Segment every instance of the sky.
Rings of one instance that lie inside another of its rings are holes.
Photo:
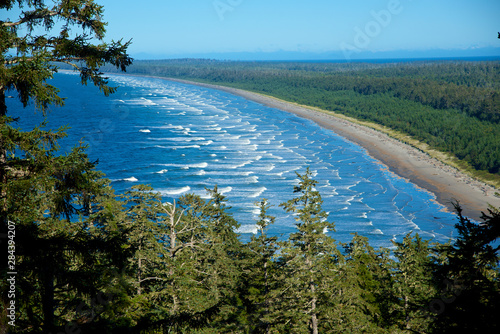
[[[106,40],[133,39],[128,52],[135,58],[178,58],[202,56],[227,57],[247,57],[251,54],[263,58],[276,54],[291,56],[301,54],[311,57],[352,58],[394,54],[452,54],[458,50],[479,50],[500,56],[500,41],[497,37],[500,26],[500,0],[141,0],[95,0],[105,8],[103,19],[108,22]]]

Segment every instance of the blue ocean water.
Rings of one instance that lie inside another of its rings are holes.
[[[294,217],[284,212],[278,205],[294,197],[293,186],[298,183],[296,173],[304,173],[308,166],[313,172],[324,201],[323,207],[329,214],[329,220],[335,223],[337,231],[327,231],[336,239],[342,242],[350,241],[354,232],[369,237],[372,246],[392,247],[391,239],[400,241],[410,230],[435,241],[444,242],[451,238],[456,220],[455,215],[444,211],[444,207],[435,202],[432,194],[393,174],[360,147],[308,120],[221,91],[159,79],[117,75],[110,75],[110,85],[119,86],[118,92],[106,98],[94,87],[82,86],[77,74],[57,74],[52,84],[61,89],[61,96],[67,97],[65,107],[53,108],[47,117],[49,129],[69,124],[69,137],[61,142],[63,150],[67,150],[82,138],[89,146],[88,153],[92,159],[99,159],[98,168],[106,173],[116,191],[122,193],[137,183],[150,184],[169,201],[187,193],[194,193],[208,199],[206,188],[212,188],[216,185],[227,198],[233,215],[241,225],[240,232],[244,241],[256,231],[255,222],[259,212],[254,203],[266,197],[273,206],[269,213],[277,217],[275,225],[269,228],[269,234],[285,237],[295,229]],[[44,119],[41,114],[33,114],[32,108],[23,109],[10,98],[9,103],[9,114],[21,116],[20,127],[31,128]]]

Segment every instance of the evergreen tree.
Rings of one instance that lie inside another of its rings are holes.
[[[311,178],[311,173],[308,167],[304,175],[297,173],[300,184],[294,187],[294,191],[298,196],[280,205],[287,211],[295,215],[297,231],[291,234],[288,241],[283,245],[282,254],[283,268],[286,272],[280,297],[281,301],[282,325],[294,332],[309,332],[317,334],[324,324],[325,318],[324,306],[330,295],[334,293],[335,287],[328,284],[335,280],[336,271],[335,266],[341,256],[333,239],[327,233],[334,230],[334,224],[327,221],[327,214],[322,208],[322,197],[315,188],[317,182]]]
[[[385,309],[395,301],[388,299],[388,287],[392,284],[391,271],[393,261],[389,260],[387,252],[377,252],[368,244],[368,238],[361,236],[356,233],[350,243],[345,246],[345,256],[339,264],[336,294],[332,296],[329,320],[331,328],[338,332],[361,333],[383,333],[386,325],[384,318]]]
[[[478,224],[463,216],[461,207],[456,202],[455,206],[458,218],[456,226],[459,236],[453,243],[442,245],[436,245],[436,259],[437,265],[435,277],[439,288],[439,295],[430,303],[428,308],[435,321],[435,332],[450,333],[458,331],[466,331],[470,333],[496,333],[499,329],[498,315],[500,311],[500,301],[498,297],[500,290],[500,276],[498,248],[494,248],[492,244],[496,239],[492,231],[498,222],[498,216],[491,210],[492,216],[483,215],[484,223]]]
[[[161,269],[163,260],[160,256],[162,247],[160,241],[163,234],[163,229],[161,224],[162,218],[161,214],[162,210],[162,203],[159,194],[153,192],[151,187],[143,185],[136,185],[122,196],[125,206],[125,223],[128,229],[127,240],[127,246],[131,248],[133,252],[132,256],[128,260],[128,265],[126,271],[128,282],[127,287],[128,305],[124,306],[123,312],[129,320],[129,326],[133,327],[149,321],[151,305],[150,301],[151,293],[154,289],[155,284],[157,280],[162,280],[165,278],[156,276],[156,272]]]
[[[203,328],[207,326],[227,330],[234,325],[230,319],[235,313],[236,297],[236,286],[239,275],[238,261],[241,244],[235,231],[239,225],[228,212],[225,197],[218,192],[218,187],[208,191],[212,198],[207,202],[198,196],[190,194],[183,196],[179,199],[178,208],[174,205],[166,205],[166,218],[161,224],[164,230],[161,240],[163,249],[160,255],[164,262],[163,274],[157,274],[169,278],[156,288],[161,298],[155,303],[159,321],[172,330],[186,331],[190,328]]]
[[[108,62],[123,71],[133,61],[125,52],[130,43],[119,42],[104,43],[106,23],[102,21],[103,7],[90,0],[64,0],[54,1],[52,8],[43,1],[21,0],[0,2],[0,9],[7,11],[0,22],[0,118],[6,115],[5,95],[6,91],[15,91],[25,107],[32,100],[40,110],[44,110],[52,104],[61,105],[64,100],[57,95],[58,89],[47,82],[58,69],[56,63],[64,63],[69,64],[80,72],[82,83],[91,82],[100,88],[106,95],[113,92],[115,88],[109,87],[99,68]],[[20,15],[14,20],[7,19],[8,15]],[[97,45],[91,44],[95,39],[103,43]],[[17,6],[21,13],[11,10]],[[55,27],[60,24],[59,32]]]
[[[394,254],[396,258],[393,289],[396,300],[392,306],[392,320],[400,330],[407,333],[420,332],[428,332],[431,320],[423,306],[428,305],[435,294],[435,290],[434,283],[432,279],[432,262],[429,244],[429,241],[424,241],[417,233],[413,239],[409,232],[404,238],[402,242],[393,242],[396,247]]]
[[[487,213],[482,212],[481,219],[484,221],[480,224],[481,230],[482,228],[483,239],[485,243],[492,243],[496,246],[493,250],[498,254],[500,250],[500,245],[494,242],[500,238],[500,208],[496,208],[492,206],[490,206]]]
[[[11,123],[15,120],[7,115],[6,92],[15,93],[25,108],[30,102],[34,102],[36,108],[45,112],[50,105],[64,105],[64,99],[57,95],[59,90],[47,82],[58,69],[57,63],[71,64],[80,74],[83,85],[92,82],[107,95],[116,90],[107,85],[107,80],[99,70],[100,66],[109,63],[124,71],[126,67],[132,63],[132,59],[127,55],[126,50],[130,43],[113,42],[109,44],[104,43],[97,45],[92,44],[92,40],[104,41],[106,23],[101,20],[103,7],[96,4],[91,0],[62,0],[55,2],[52,7],[47,6],[44,1],[21,0],[17,1],[0,1],[0,9],[7,11],[0,21],[0,185],[0,198],[2,205],[0,212],[2,230],[6,226],[8,217],[5,188],[6,184],[24,175],[33,159],[24,159],[24,171],[17,170],[20,159],[13,161],[8,154],[7,147],[14,142],[27,142],[39,140],[32,135],[42,136],[42,132],[24,133],[13,129]],[[14,21],[7,18],[8,14],[19,15]],[[61,23],[61,30],[56,32],[54,26]],[[55,137],[48,135],[47,140],[54,142]],[[13,10],[19,8],[19,13]]]
[[[5,148],[9,154],[9,177],[1,189],[5,195],[3,207],[10,223],[15,225],[15,271],[23,274],[17,276],[16,285],[19,289],[16,294],[17,312],[17,324],[14,330],[49,333],[59,326],[63,327],[70,321],[78,321],[82,326],[94,320],[108,305],[91,305],[94,297],[112,289],[114,282],[109,282],[103,273],[112,269],[119,272],[125,261],[127,253],[124,247],[126,230],[122,223],[120,211],[121,205],[116,200],[107,182],[88,159],[82,147],[77,147],[66,155],[57,155],[57,139],[63,136],[62,132],[45,131],[38,128],[29,132],[10,129],[6,137],[11,139]],[[89,312],[83,314],[76,311],[85,307]]]
[[[3,233],[9,224],[16,225],[16,270],[23,273],[17,280],[18,325],[15,330],[48,333],[73,321],[84,327],[103,318],[110,307],[109,301],[96,306],[95,297],[104,292],[114,290],[115,280],[104,273],[112,269],[119,270],[126,256],[123,248],[125,231],[120,218],[120,206],[106,182],[85,153],[85,147],[79,146],[66,155],[58,154],[57,140],[65,136],[63,128],[58,131],[43,131],[43,125],[31,131],[22,131],[14,128],[15,120],[7,114],[6,94],[12,92],[25,107],[32,101],[38,110],[45,112],[50,105],[62,105],[65,100],[58,95],[58,89],[47,82],[58,69],[54,62],[68,63],[80,72],[82,83],[93,82],[107,95],[114,91],[99,71],[100,66],[110,63],[124,71],[133,60],[125,53],[129,43],[116,42],[93,45],[92,40],[104,40],[106,23],[101,20],[103,8],[90,0],[57,0],[50,8],[44,1],[10,0],[0,2],[0,9],[5,10],[0,23],[0,221]],[[5,309],[6,297],[3,293],[2,308]],[[20,15],[12,21],[7,16]],[[6,272],[2,267],[2,283]],[[60,31],[55,28],[60,22]]]
[[[246,309],[248,320],[248,325],[251,329],[251,333],[270,333],[274,318],[270,309],[275,308],[273,297],[279,283],[276,276],[278,268],[277,253],[279,248],[277,236],[269,236],[266,229],[275,222],[275,217],[267,215],[270,205],[266,199],[262,199],[260,202],[256,203],[260,209],[259,219],[257,222],[257,236],[252,236],[250,241],[244,248],[247,252],[247,260],[244,266],[241,281],[243,298],[246,302]]]

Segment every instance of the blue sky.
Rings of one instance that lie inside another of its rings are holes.
[[[376,54],[392,51],[416,51],[470,49],[490,47],[500,48],[500,42],[496,34],[500,29],[500,0],[142,0],[96,0],[105,7],[104,20],[109,22],[107,39],[133,39],[129,52],[136,58],[190,57],[200,55],[247,52],[263,54],[277,52],[291,52],[332,54],[353,57],[368,53]]]
[[[266,52],[289,51],[315,53],[342,52],[354,57],[357,53],[406,50],[465,49],[500,46],[496,32],[500,30],[500,0],[143,0],[100,0],[105,9],[104,19],[109,22],[108,36],[115,39],[121,37],[134,39],[130,51],[134,55],[147,54],[155,56],[189,56],[195,54],[238,52]]]

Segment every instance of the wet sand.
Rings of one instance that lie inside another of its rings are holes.
[[[341,136],[361,146],[373,157],[395,174],[434,194],[437,202],[443,205],[450,212],[454,211],[453,202],[459,201],[466,216],[479,221],[482,211],[486,212],[489,204],[500,208],[500,198],[495,196],[495,192],[500,192],[492,187],[474,179],[456,169],[445,164],[418,149],[394,139],[379,131],[347,120],[334,115],[330,112],[291,103],[271,97],[239,89],[215,85],[168,78],[168,80],[201,86],[231,93],[270,107],[293,113],[299,116],[312,120],[324,128],[329,129]]]

